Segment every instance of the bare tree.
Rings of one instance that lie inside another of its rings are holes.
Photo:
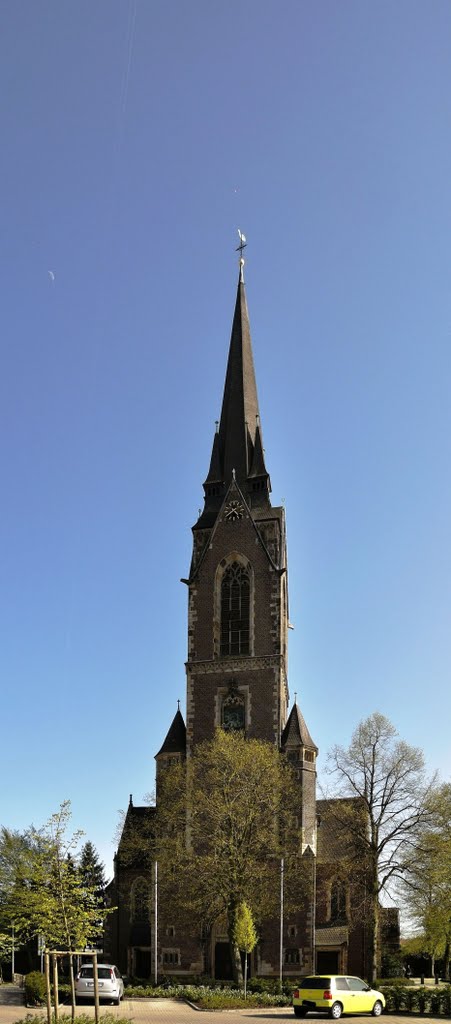
[[[371,938],[370,982],[376,981],[380,960],[380,900],[383,892],[389,893],[403,872],[408,851],[413,849],[420,831],[428,817],[428,797],[433,783],[425,779],[424,757],[420,749],[410,746],[398,737],[397,730],[386,717],[376,712],[357,726],[348,749],[336,745],[328,756],[326,772],[336,780],[335,797],[356,797],[355,801],[336,802],[336,812],[340,827],[354,843],[356,858],[365,865],[366,887],[366,912]]]

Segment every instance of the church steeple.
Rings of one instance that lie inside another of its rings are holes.
[[[220,419],[217,423],[208,475],[205,484],[205,506],[193,529],[193,554],[187,583],[189,590],[188,630],[186,749],[188,761],[197,743],[213,737],[216,727],[239,728],[250,738],[258,738],[279,746],[287,715],[288,697],[287,670],[287,625],[288,621],[287,568],[284,508],[271,506],[269,474],[266,470],[243,271],[242,251],[246,239],[240,234],[240,270],[232,326]]]
[[[204,484],[205,506],[199,525],[210,525],[213,521],[235,472],[235,478],[248,501],[250,507],[263,506],[269,507],[270,479],[266,469],[262,441],[258,400],[243,271],[244,260],[240,259],[240,270],[228,358],[220,421],[214,438],[209,472]]]

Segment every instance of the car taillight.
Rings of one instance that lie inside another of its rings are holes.
[[[112,970],[110,970],[110,976],[111,980],[114,980],[114,971]]]
[[[299,989],[297,989],[293,991],[293,998],[299,999]]]
[[[326,1000],[331,1000],[333,997],[332,992],[329,990],[325,990],[323,993],[323,999]]]

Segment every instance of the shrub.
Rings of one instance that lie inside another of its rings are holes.
[[[423,1014],[425,1010],[428,1007],[430,999],[430,993],[426,988],[421,987],[418,991],[418,1007],[421,1014]]]
[[[439,990],[434,990],[431,995],[430,1004],[430,1009],[431,1013],[435,1014],[439,1014],[441,1006],[442,998],[442,992]]]
[[[46,983],[44,975],[37,971],[33,971],[26,975],[24,980],[25,996],[26,1005],[39,1005],[45,1001],[46,995]]]
[[[402,973],[402,964],[403,962],[401,954],[383,954],[381,961],[381,978],[398,978]]]
[[[403,1007],[405,999],[405,991],[403,986],[399,986],[395,985],[390,989],[391,995],[392,1008],[397,1012]]]
[[[248,982],[248,993],[260,993],[268,991],[268,986],[267,980],[256,977],[251,977]]]
[[[125,990],[125,998],[144,997],[185,999],[204,1009],[227,1009],[240,1008],[246,1006],[288,1006],[291,1002],[292,986],[290,985],[288,995],[265,992],[249,992],[246,1003],[244,999],[244,993],[231,983],[219,983],[216,987],[172,984],[167,987],[159,986],[155,987],[151,986],[142,987],[136,986],[127,986]],[[278,983],[273,981],[271,984],[275,987]]]
[[[413,988],[408,988],[405,992],[404,1000],[406,1009],[410,1012],[417,1008],[418,1002],[418,991]]]
[[[442,1013],[447,1016],[451,1016],[451,986],[447,985],[445,989],[443,989],[441,994],[442,998],[441,1003],[442,1009]]]

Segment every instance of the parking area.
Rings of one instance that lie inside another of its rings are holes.
[[[242,1024],[253,1019],[258,1024],[284,1022],[294,1024],[295,1018],[291,1008],[250,1009],[218,1011],[199,1011],[185,1003],[167,999],[141,1000],[130,1000],[124,999],[120,1007],[109,1005],[101,1008],[101,1013],[105,1011],[115,1017],[130,1018],[134,1024],[209,1024]],[[30,1024],[33,1024],[33,1019],[46,1019],[45,1008],[27,1008],[21,1003],[22,995],[19,989],[13,992],[11,986],[0,987],[0,1024],[13,1024],[29,1015]],[[413,1022],[419,1019],[415,1014],[401,1015],[389,1014],[390,1024],[405,1024],[409,1019]],[[357,1024],[368,1024],[372,1020],[371,1016],[347,1016],[344,1020],[353,1021]],[[94,1020],[94,1006],[88,1004],[83,1007],[77,1007],[77,1016],[84,1013]],[[330,1020],[327,1014],[309,1014],[307,1021],[318,1022]],[[420,1020],[425,1024],[437,1024],[437,1019],[422,1015]],[[70,1012],[70,1007],[61,1006],[61,1013]]]

